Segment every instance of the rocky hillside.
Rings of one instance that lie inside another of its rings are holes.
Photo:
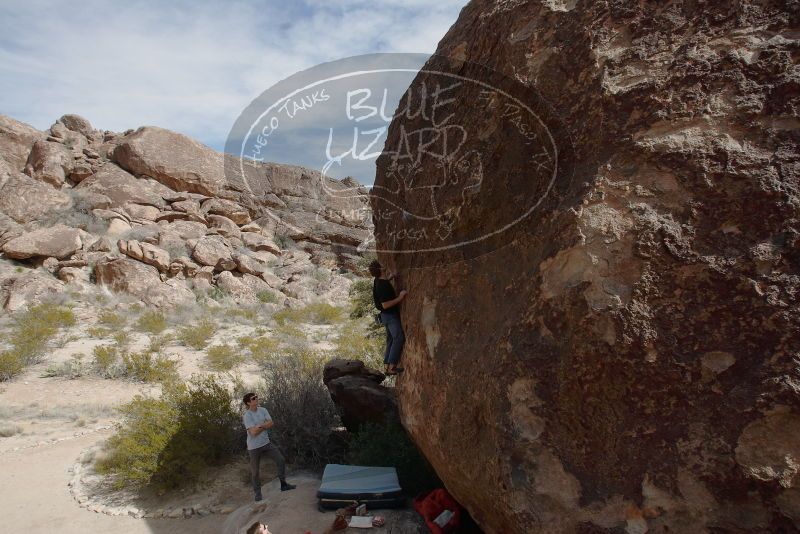
[[[104,288],[129,294],[151,306],[168,306],[191,301],[206,294],[229,296],[238,303],[272,302],[280,306],[296,306],[318,298],[341,302],[351,281],[341,274],[354,269],[358,258],[355,247],[367,238],[372,229],[354,214],[365,214],[365,202],[356,195],[336,193],[353,190],[358,184],[333,180],[307,169],[270,163],[239,166],[235,158],[217,152],[185,136],[156,127],[144,127],[121,134],[94,129],[88,121],[76,115],[64,115],[45,133],[8,117],[0,116],[0,250],[5,261],[0,263],[0,304],[7,310],[15,310],[63,291],[94,291]]]
[[[403,213],[440,214],[434,208],[459,200],[438,236],[456,236],[451,243],[436,244],[429,230],[427,247],[453,245],[434,268],[418,254],[387,255],[381,259],[405,276],[406,371],[398,385],[402,420],[452,493],[489,533],[798,532],[800,521],[800,200],[798,137],[800,106],[800,19],[795,5],[782,1],[694,2],[535,0],[472,0],[442,41],[429,67],[464,75],[448,96],[456,109],[445,109],[450,130],[464,132],[456,158],[471,152],[483,156],[482,178],[457,191],[438,178],[450,161],[423,145],[412,169],[385,157],[379,160],[376,188],[391,191],[398,210],[373,195],[378,248],[405,251],[417,246],[411,236],[424,234],[426,219],[403,218]],[[421,113],[399,117],[391,124],[387,146],[407,144],[406,134],[432,127]],[[498,228],[505,241],[480,249],[479,241],[465,241],[481,227]],[[539,118],[528,121],[502,102],[511,92]],[[523,205],[534,206],[513,228],[501,226],[503,216]],[[438,84],[434,74],[422,73],[406,98]],[[464,74],[494,71],[473,94]],[[428,188],[416,194],[408,188],[421,183]],[[515,134],[517,145],[497,140]],[[406,170],[412,180],[396,180]]]

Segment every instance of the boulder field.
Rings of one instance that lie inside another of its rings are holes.
[[[349,218],[350,213],[369,213],[364,195],[336,195],[337,191],[352,190],[352,185],[326,177],[308,169],[269,163],[240,164],[184,135],[153,126],[121,133],[96,130],[85,118],[65,114],[44,133],[9,117],[0,116],[0,250],[3,258],[17,261],[15,269],[0,269],[0,304],[9,312],[51,297],[67,288],[93,290],[102,287],[127,294],[149,305],[165,307],[191,302],[214,291],[245,305],[265,301],[282,306],[298,307],[318,298],[340,304],[346,297],[350,280],[342,274],[355,270],[360,255],[355,248],[371,236],[371,221]]]

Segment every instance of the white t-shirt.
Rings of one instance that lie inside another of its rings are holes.
[[[246,409],[243,417],[243,422],[246,429],[248,429],[255,427],[272,420],[268,411],[260,405],[255,412],[249,409]],[[268,431],[265,430],[253,437],[248,431],[247,438],[247,446],[248,450],[259,448],[269,443]]]

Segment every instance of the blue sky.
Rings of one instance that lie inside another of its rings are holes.
[[[0,3],[0,112],[44,130],[64,113],[77,113],[89,119],[96,128],[119,131],[144,125],[155,125],[181,132],[221,151],[231,126],[243,109],[268,87],[302,69],[343,57],[376,52],[407,52],[432,53],[441,38],[456,19],[466,0],[325,0],[241,2],[163,1],[146,0],[65,2],[29,0]]]

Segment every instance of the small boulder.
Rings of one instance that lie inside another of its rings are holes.
[[[58,122],[62,123],[69,130],[80,133],[87,137],[91,136],[94,130],[89,121],[81,116],[74,114],[66,114],[61,117]]]
[[[211,228],[216,229],[217,233],[226,237],[240,238],[241,232],[237,224],[230,219],[224,216],[211,214],[207,216],[207,220]]]
[[[142,219],[149,221],[156,221],[160,211],[158,208],[150,205],[145,205],[133,203],[126,203],[124,206],[125,211],[133,218]]]
[[[62,282],[69,283],[81,282],[88,283],[90,278],[88,270],[84,268],[74,267],[64,267],[59,270],[57,276]]]
[[[259,234],[249,232],[240,233],[244,245],[253,250],[269,252],[276,255],[281,255],[282,252],[279,246],[272,240]]]
[[[45,271],[36,269],[17,277],[11,278],[3,281],[0,296],[4,309],[11,312],[33,305],[39,304],[45,300],[64,291],[64,284]]]
[[[250,274],[256,276],[262,276],[266,270],[266,266],[260,261],[246,254],[238,253],[234,253],[232,256],[234,261],[236,262],[237,270],[244,274]]]
[[[118,245],[120,252],[134,259],[138,260],[155,267],[161,272],[167,272],[170,266],[170,256],[167,251],[155,245],[149,243],[132,240],[119,240]]]
[[[82,248],[81,230],[60,224],[52,227],[40,229],[25,233],[16,238],[9,241],[3,246],[3,251],[6,256],[13,259],[26,259],[34,257],[47,257],[51,256],[60,259],[67,258]]]
[[[203,202],[202,207],[203,212],[215,215],[221,215],[228,218],[238,225],[243,225],[251,222],[251,218],[249,212],[239,204],[229,200],[218,198],[213,198]]]
[[[26,174],[37,180],[48,183],[58,189],[64,184],[66,177],[72,170],[74,163],[71,151],[61,144],[42,140],[35,142],[26,162],[25,169]]]
[[[215,267],[219,264],[221,260],[232,260],[231,252],[225,240],[220,236],[215,236],[205,236],[197,240],[192,252],[192,258],[202,265]]]
[[[349,431],[356,432],[366,423],[383,423],[389,419],[396,419],[398,415],[397,403],[394,388],[387,388],[380,385],[385,377],[382,373],[365,367],[361,361],[335,359],[326,364],[323,373],[323,380],[330,393],[332,400],[340,408],[342,415],[342,422]]]

